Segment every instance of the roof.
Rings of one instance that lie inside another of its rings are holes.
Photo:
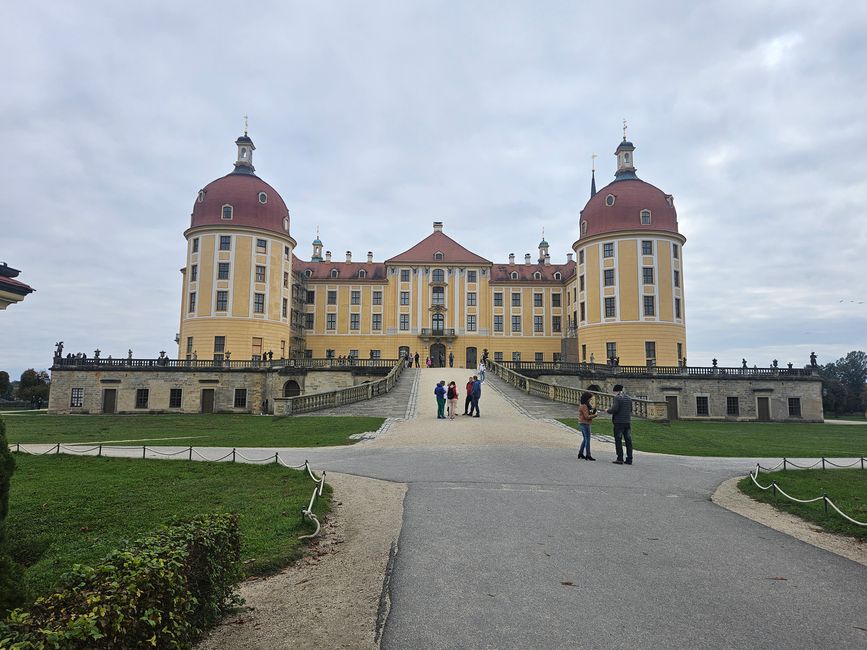
[[[495,264],[491,271],[491,282],[533,282],[537,283],[541,281],[559,283],[575,274],[576,264],[574,260],[565,264]],[[560,280],[554,277],[558,271],[561,275]],[[512,279],[512,273],[517,273],[517,279]],[[535,273],[540,273],[540,279],[536,279]]]
[[[587,203],[581,213],[580,240],[600,234],[629,230],[637,230],[678,232],[677,216],[672,197],[653,185],[637,178],[624,178],[613,181],[599,190]],[[646,209],[651,211],[651,224],[641,224],[640,213]],[[611,194],[614,198],[614,204],[610,207],[605,200]]]
[[[216,226],[246,226],[266,229],[287,236],[289,231],[289,212],[282,198],[274,188],[253,173],[236,173],[232,172],[210,183],[201,190],[201,200],[197,199],[194,204],[191,219],[191,227],[207,225]],[[222,220],[222,211],[225,204],[233,207],[231,220]],[[266,193],[266,202],[261,204],[259,197],[260,192]]]
[[[20,295],[25,296],[33,292],[33,288],[26,284],[10,277],[4,275],[0,275],[0,290],[8,291],[8,292]]]
[[[406,251],[385,261],[389,264],[400,263],[420,263],[467,264],[490,265],[490,261],[470,251],[462,246],[439,230],[435,230],[434,232]],[[434,255],[439,252],[443,254],[442,260],[435,260]]]
[[[306,275],[308,280],[325,280],[334,279],[344,281],[351,279],[361,282],[370,281],[387,282],[386,268],[384,263],[380,262],[369,263],[365,262],[322,262],[303,261],[293,255],[293,267],[296,271]],[[337,278],[332,278],[332,270],[338,270]],[[359,277],[359,272],[363,270],[365,277]],[[309,269],[310,273],[306,274]]]

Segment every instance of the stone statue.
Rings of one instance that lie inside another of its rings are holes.
[[[133,353],[131,349],[129,349],[128,352],[128,360],[130,360],[131,361],[133,357]]]
[[[269,350],[267,354],[268,356],[268,360],[271,361],[273,360],[273,351]]]
[[[228,351],[226,351],[224,357],[226,361],[229,361],[230,359],[230,354],[232,354]]]
[[[60,358],[62,355],[64,344],[63,340],[55,343],[56,349],[54,355],[55,358]]]
[[[593,352],[591,352],[590,358],[590,362],[591,364],[595,364],[595,356]]]
[[[712,361],[712,365],[715,369],[718,365],[718,360],[715,358],[713,358]]]
[[[93,355],[94,360],[98,360],[100,358],[101,350],[99,349],[95,349],[94,352],[94,357]]]
[[[789,369],[791,369],[793,368],[793,364],[792,362],[788,362],[787,365]]]
[[[742,358],[742,367],[743,369],[747,369],[747,362],[745,358]]]
[[[810,363],[811,367],[817,367],[817,356],[815,352],[811,352],[810,357]],[[62,348],[62,341],[61,343],[61,350]]]
[[[197,352],[195,349],[192,353],[192,360],[195,361],[197,360]]]
[[[772,362],[772,366],[773,368],[777,368],[778,366],[778,360],[776,359],[775,358]]]

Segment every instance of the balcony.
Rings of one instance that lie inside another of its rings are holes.
[[[445,339],[450,340],[456,337],[455,328],[421,328],[419,335],[420,338],[425,339]]]

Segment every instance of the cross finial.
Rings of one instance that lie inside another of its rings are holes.
[[[542,240],[544,240],[545,235],[544,233],[545,229],[543,225],[542,230]]]
[[[623,142],[627,141],[627,130],[628,124],[627,126],[627,121],[624,117],[623,120]]]
[[[316,237],[318,240],[319,236],[319,227],[317,224],[316,229]]]
[[[591,167],[592,167],[591,171],[595,172],[595,160],[598,156],[597,154],[593,153],[591,156]]]
[[[245,112],[244,119],[244,135],[247,136],[248,134],[248,116]]]

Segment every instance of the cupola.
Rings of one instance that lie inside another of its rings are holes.
[[[244,134],[235,141],[237,148],[237,158],[234,164],[235,169],[233,173],[254,174],[255,170],[252,161],[252,154],[255,149],[255,146],[252,140],[248,135],[245,123],[245,129]]]

